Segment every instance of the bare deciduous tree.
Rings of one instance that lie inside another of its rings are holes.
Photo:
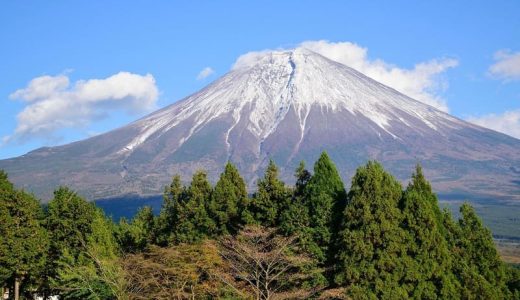
[[[303,284],[310,275],[304,271],[312,260],[297,249],[296,236],[288,237],[277,235],[274,229],[257,226],[248,226],[236,236],[229,236],[222,239],[220,243],[221,247],[220,253],[229,267],[234,282],[224,280],[227,284],[234,287],[238,290],[243,290],[243,282],[256,299],[271,299],[306,298],[312,293],[312,289],[305,289]]]

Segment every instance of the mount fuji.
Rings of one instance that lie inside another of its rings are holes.
[[[196,169],[206,169],[210,179],[215,180],[227,161],[234,162],[252,188],[269,160],[273,159],[281,169],[282,178],[292,183],[292,173],[301,159],[311,164],[325,149],[337,165],[345,182],[349,182],[356,168],[370,159],[377,160],[404,182],[409,177],[416,163],[421,163],[436,192],[444,194],[468,195],[508,200],[520,200],[520,140],[466,122],[402,94],[374,80],[351,68],[303,48],[291,50],[266,52],[245,64],[241,64],[197,93],[121,128],[84,140],[61,146],[40,148],[19,157],[0,161],[0,169],[5,169],[14,183],[48,200],[53,189],[60,185],[68,185],[90,199],[106,198],[128,194],[147,195],[159,194],[174,174],[180,173],[187,182]]]

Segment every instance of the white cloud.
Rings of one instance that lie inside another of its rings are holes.
[[[369,59],[367,54],[369,50],[353,43],[347,42],[332,42],[322,40],[318,41],[305,41],[298,46],[303,47],[320,54],[330,59],[346,65],[355,69],[366,75],[407,95],[415,99],[435,107],[447,113],[448,109],[446,102],[440,95],[447,87],[447,83],[440,75],[448,69],[458,65],[458,60],[452,59],[442,58],[416,64],[413,69],[404,69],[388,63],[380,59]],[[241,68],[252,64],[264,55],[273,50],[262,50],[264,51],[250,52],[239,57],[233,66],[233,69]]]
[[[250,66],[260,59],[266,54],[273,51],[274,50],[268,49],[267,50],[257,51],[252,51],[239,56],[235,62],[232,67],[233,70],[242,68]]]
[[[490,114],[479,117],[470,117],[466,120],[478,125],[498,131],[520,139],[520,110],[515,110],[507,111],[501,114]]]
[[[490,74],[495,77],[506,80],[520,80],[520,52],[513,53],[509,50],[499,50],[494,55],[495,64],[491,65],[489,69]]]
[[[13,92],[9,97],[13,100],[19,100],[28,104],[17,116],[17,126],[13,134],[3,138],[4,143],[14,140],[22,142],[33,137],[40,137],[54,140],[56,132],[62,129],[88,126],[92,121],[104,118],[112,111],[121,110],[127,113],[133,114],[151,110],[155,108],[158,95],[158,90],[154,78],[150,73],[144,76],[127,72],[120,72],[105,79],[80,80],[71,85],[67,75],[34,77],[25,88]]]
[[[206,78],[211,75],[215,72],[211,67],[207,67],[200,71],[196,79],[199,80],[205,79]]]

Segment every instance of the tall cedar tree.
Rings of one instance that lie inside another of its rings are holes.
[[[308,265],[309,270],[312,274],[306,284],[313,287],[323,286],[328,283],[322,271],[323,267],[321,261],[316,258],[316,253],[321,253],[321,249],[317,245],[313,237],[314,230],[310,225],[309,209],[306,202],[305,191],[307,185],[311,178],[311,173],[305,168],[305,164],[302,160],[295,172],[296,182],[294,189],[292,191],[292,196],[288,197],[280,213],[280,219],[279,230],[282,235],[287,236],[293,236],[297,238],[297,243],[302,253],[306,253],[311,259]]]
[[[37,199],[23,191],[16,190],[9,181],[6,173],[0,170],[0,282],[0,288],[1,286],[14,284],[15,297],[17,300],[20,293],[21,285],[33,282],[39,278],[45,263],[45,257],[47,245],[47,237],[42,224],[43,213],[40,205]]]
[[[296,182],[291,197],[288,197],[280,213],[280,222],[279,226],[281,231],[284,235],[298,235],[299,239],[305,238],[309,240],[312,235],[310,226],[309,213],[305,201],[305,189],[311,177],[310,172],[305,167],[304,161],[301,161],[295,173]],[[305,241],[307,245],[310,241]]]
[[[207,174],[203,171],[197,171],[193,176],[192,181],[187,191],[186,197],[179,202],[177,213],[177,222],[174,228],[174,243],[187,243],[198,242],[205,238],[213,235],[215,231],[215,223],[210,217],[208,211],[208,206],[211,196],[212,188],[207,179]]]
[[[63,286],[58,277],[58,273],[61,267],[61,263],[65,253],[75,259],[77,259],[85,248],[85,242],[92,231],[92,225],[96,208],[93,204],[86,201],[71,190],[65,187],[60,187],[54,193],[54,198],[49,202],[48,206],[46,222],[46,227],[49,234],[49,246],[47,268],[47,282],[52,291],[59,291]]]
[[[512,296],[512,299],[520,299],[520,267],[518,264],[514,266],[509,266],[509,270],[508,271],[509,275],[508,284],[507,282],[508,287],[511,292]]]
[[[343,182],[334,164],[325,151],[321,155],[314,165],[314,173],[305,188],[306,205],[309,211],[310,223],[312,230],[312,237],[314,242],[317,246],[315,255],[324,263],[327,259],[332,262],[334,247],[332,247],[338,231],[338,227],[342,218],[342,213],[345,207],[346,199],[346,194]]]
[[[403,285],[407,289],[410,296],[416,299],[435,299],[437,295],[444,299],[449,298],[457,293],[456,279],[451,271],[452,262],[448,246],[443,234],[442,215],[438,205],[437,196],[433,193],[429,183],[424,176],[421,168],[418,164],[412,179],[404,193],[401,203],[403,214],[402,226],[408,232],[408,238],[406,242],[411,260],[406,266],[407,270]]]
[[[111,220],[107,219],[101,209],[96,208],[93,213],[90,233],[85,236],[85,240],[81,240],[81,250],[76,254],[70,249],[65,249],[59,261],[59,267],[56,280],[59,284],[61,290],[60,299],[125,299],[125,279],[119,258],[119,249],[113,234],[113,224]]]
[[[460,208],[461,217],[458,224],[449,223],[450,232],[453,236],[449,239],[452,241],[454,258],[457,262],[455,265],[455,271],[460,281],[462,288],[461,298],[468,299],[499,299],[508,298],[509,294],[506,284],[507,280],[505,267],[496,250],[490,230],[484,227],[480,219],[476,214],[474,210],[469,204],[465,203]]]
[[[166,246],[174,240],[173,232],[178,220],[178,210],[181,202],[186,198],[187,194],[186,188],[182,184],[180,175],[175,175],[172,179],[171,184],[165,188],[161,210],[157,220],[156,237],[156,244],[160,246]]]
[[[279,220],[279,214],[281,205],[284,203],[288,194],[284,184],[278,177],[278,169],[273,160],[270,160],[269,164],[266,170],[263,178],[258,181],[257,186],[257,191],[254,195],[248,209],[254,222],[267,227],[272,227],[277,225]]]
[[[127,222],[126,219],[122,219],[119,224],[117,234],[119,243],[123,251],[129,253],[136,253],[144,251],[147,247],[147,246],[155,241],[155,219],[151,206],[145,206],[138,210],[138,211],[130,223]]]
[[[403,299],[407,297],[407,292],[400,282],[405,278],[407,270],[406,265],[409,261],[406,251],[406,233],[401,227],[402,216],[398,206],[402,191],[400,183],[391,175],[383,170],[383,168],[379,163],[370,161],[363,167],[358,168],[352,180],[351,190],[348,195],[348,204],[345,210],[342,230],[339,235],[337,258],[337,272],[335,278],[336,283],[343,285],[350,285],[349,291],[354,298],[382,299]]]
[[[212,194],[209,208],[211,216],[215,222],[216,226],[216,233],[219,235],[223,235],[231,233],[236,233],[245,222],[243,214],[248,203],[248,197],[245,182],[234,165],[228,162],[223,173],[221,174]]]

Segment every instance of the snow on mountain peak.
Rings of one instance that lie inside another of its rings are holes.
[[[200,91],[133,124],[138,127],[141,133],[119,152],[124,153],[130,151],[156,133],[166,132],[187,119],[195,119],[194,124],[187,135],[181,139],[180,145],[210,121],[218,117],[230,114],[235,123],[227,130],[226,144],[232,130],[243,118],[247,118],[247,129],[261,140],[265,140],[277,127],[292,107],[297,115],[303,139],[306,120],[312,107],[317,106],[323,111],[335,112],[345,110],[355,115],[360,115],[368,119],[396,139],[399,133],[392,132],[390,121],[401,122],[410,127],[403,116],[409,115],[420,120],[430,128],[436,130],[439,125],[458,123],[458,120],[432,107],[414,100],[392,89],[369,78],[357,71],[305,48],[300,47],[292,50],[269,51],[247,54],[239,58],[231,71]]]

